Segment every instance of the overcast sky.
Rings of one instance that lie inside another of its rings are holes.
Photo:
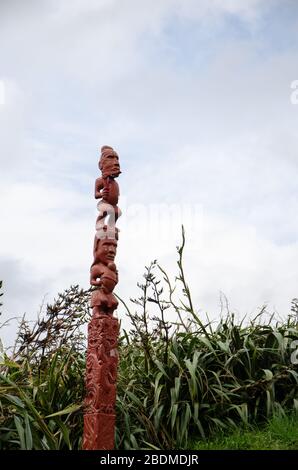
[[[117,259],[120,281],[116,292],[126,300],[136,294],[136,283],[140,281],[145,265],[156,258],[174,277],[177,245],[181,237],[179,226],[184,223],[186,230],[185,268],[198,311],[217,319],[220,311],[220,291],[228,297],[230,308],[241,316],[254,314],[264,303],[283,317],[289,313],[291,299],[298,296],[297,190],[298,106],[291,102],[291,83],[298,78],[298,4],[296,0],[68,0],[0,0],[0,161],[1,165],[0,206],[1,225],[0,274],[4,288],[2,321],[25,312],[33,320],[44,297],[49,303],[58,292],[74,283],[88,287],[95,221],[97,214],[93,193],[100,147],[106,144],[113,146],[120,155],[122,174],[119,178],[123,216],[118,222],[121,230]],[[16,327],[13,323],[10,328],[0,331],[5,344],[10,344]],[[120,307],[118,317],[125,315]]]

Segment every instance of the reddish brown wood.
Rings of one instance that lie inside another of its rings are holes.
[[[96,232],[93,251],[94,259],[90,271],[90,284],[96,288],[91,295],[92,318],[88,326],[88,340],[86,370],[86,395],[84,405],[84,423],[83,450],[109,450],[114,448],[115,412],[117,369],[118,360],[117,345],[119,330],[118,320],[112,315],[118,304],[118,302],[112,291],[118,282],[118,273],[114,261],[116,254],[118,239],[118,230],[115,225],[121,213],[117,205],[119,197],[119,187],[115,179],[121,173],[117,154],[111,147],[105,146],[101,148],[101,157],[98,165],[103,175],[95,181],[95,198],[100,200],[98,204],[99,215],[96,224]]]

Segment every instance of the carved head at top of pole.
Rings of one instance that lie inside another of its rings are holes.
[[[121,172],[120,170],[119,159],[117,152],[111,147],[109,146],[103,146],[101,149],[101,157],[99,161],[99,169],[101,170],[103,178],[111,177],[113,178],[118,177]]]

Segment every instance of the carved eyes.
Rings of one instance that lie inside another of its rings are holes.
[[[103,245],[103,248],[106,252],[109,251],[110,247],[115,249],[116,248],[112,245],[110,244],[107,244]]]

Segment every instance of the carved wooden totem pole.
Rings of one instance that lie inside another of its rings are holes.
[[[112,291],[118,282],[118,273],[114,261],[116,253],[118,237],[118,230],[115,225],[121,212],[117,205],[119,196],[119,187],[115,179],[121,173],[117,154],[110,146],[103,146],[101,150],[101,156],[99,162],[99,168],[103,175],[95,181],[95,198],[100,200],[97,206],[99,213],[96,223],[96,232],[93,251],[94,260],[90,270],[90,284],[95,287],[91,295],[92,318],[88,326],[88,343],[86,369],[86,391],[84,421],[83,450],[109,450],[114,448],[115,412],[117,368],[118,363],[117,344],[119,328],[118,321],[112,314],[117,307],[118,302]]]

